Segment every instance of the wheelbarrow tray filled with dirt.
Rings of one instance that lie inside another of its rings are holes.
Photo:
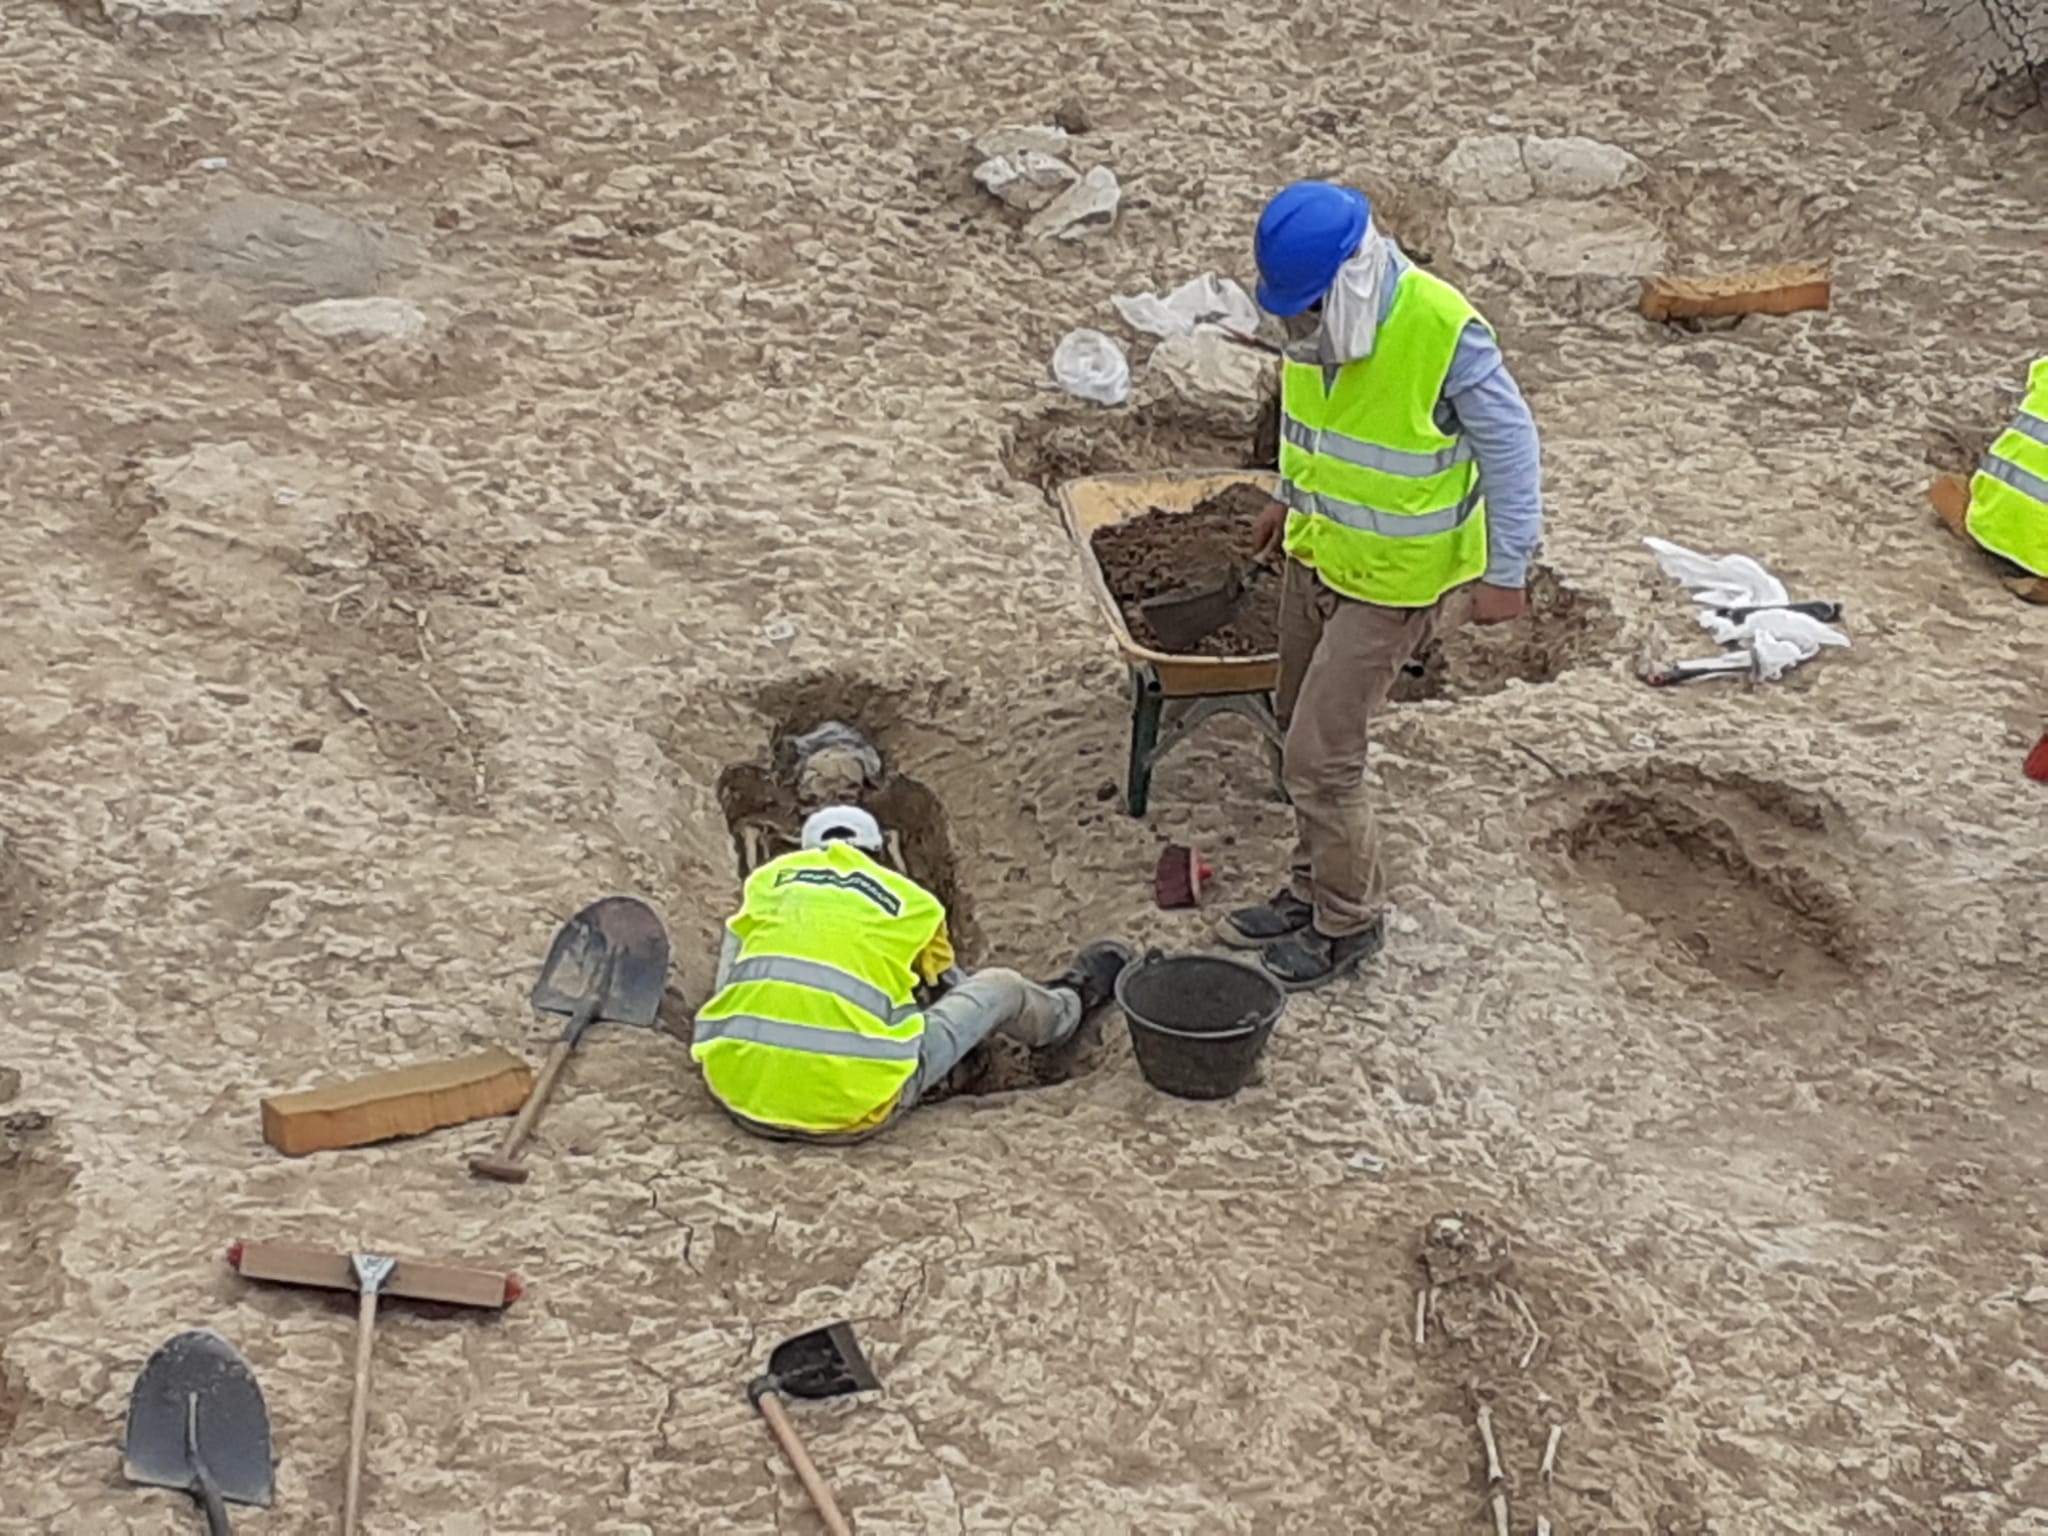
[[[1164,471],[1078,478],[1060,484],[1054,495],[1064,526],[1079,551],[1081,576],[1127,667],[1132,683],[1132,708],[1124,810],[1137,818],[1147,813],[1153,768],[1204,721],[1226,713],[1247,720],[1266,742],[1273,778],[1278,785],[1281,738],[1271,703],[1280,668],[1277,651],[1251,655],[1176,654],[1141,643],[1133,634],[1094,549],[1096,531],[1159,511],[1185,514],[1220,493],[1248,484],[1271,495],[1277,488],[1277,475],[1254,469]]]
[[[1278,680],[1278,652],[1247,656],[1179,654],[1151,648],[1134,637],[1093,548],[1096,531],[1155,511],[1185,512],[1232,486],[1251,484],[1269,492],[1277,490],[1277,477],[1268,471],[1218,469],[1214,470],[1177,470],[1088,477],[1062,482],[1054,496],[1066,529],[1080,553],[1083,579],[1128,666],[1155,679],[1158,693],[1170,698],[1271,692]]]

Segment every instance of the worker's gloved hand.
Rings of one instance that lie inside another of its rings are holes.
[[[1274,500],[1261,509],[1254,522],[1253,535],[1253,557],[1263,561],[1277,554],[1284,536],[1287,509],[1284,503]]]
[[[1467,616],[1474,624],[1487,625],[1509,622],[1524,616],[1528,610],[1527,589],[1499,587],[1481,583],[1473,587]]]

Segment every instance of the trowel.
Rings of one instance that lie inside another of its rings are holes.
[[[1246,563],[1235,562],[1203,579],[1139,603],[1139,610],[1166,650],[1183,653],[1240,616],[1252,596],[1256,583],[1273,575],[1272,566],[1257,560]]]

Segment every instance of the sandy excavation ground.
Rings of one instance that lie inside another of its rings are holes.
[[[819,1531],[739,1389],[780,1335],[854,1318],[888,1391],[801,1417],[863,1533],[1465,1533],[1491,1529],[1473,1402],[1492,1404],[1515,1532],[2038,1534],[2048,1530],[2048,1069],[2042,1063],[2048,800],[2017,768],[2042,723],[2048,631],[1933,522],[1919,496],[1935,466],[1990,431],[2047,331],[2048,165],[2038,123],[1953,111],[1939,36],[1904,7],[1454,0],[1416,21],[1398,7],[1077,4],[464,5],[235,0],[226,22],[109,29],[92,0],[9,0],[0,42],[0,1115],[0,1531],[93,1535],[196,1530],[188,1500],[123,1484],[116,1449],[133,1372],[180,1325],[217,1326],[256,1362],[276,1419],[280,1499],[245,1531],[331,1530],[345,1434],[347,1301],[243,1285],[220,1261],[237,1235],[366,1245],[515,1265],[531,1294],[500,1321],[395,1306],[379,1338],[366,1529],[444,1534]],[[1161,769],[1148,824],[1118,814],[1126,683],[1037,479],[1067,471],[1243,462],[1248,444],[1187,409],[1064,405],[1040,386],[1061,332],[1116,324],[1107,297],[1242,266],[1259,200],[1290,175],[1365,177],[1397,227],[1496,318],[1547,435],[1549,610],[1596,629],[1500,641],[1520,682],[1470,678],[1393,713],[1375,759],[1398,915],[1371,979],[1288,1010],[1255,1088],[1222,1108],[1152,1094],[1116,1020],[1063,1086],[953,1099],[853,1153],[799,1153],[742,1138],[708,1104],[680,1039],[737,882],[720,776],[822,713],[859,719],[938,800],[983,952],[1043,970],[1095,933],[1193,945],[1204,920],[1151,908],[1151,860],[1168,836],[1208,849],[1228,901],[1265,893],[1289,832],[1249,732],[1224,725]],[[609,890],[641,892],[667,917],[678,957],[662,1033],[599,1032],[573,1066],[523,1189],[473,1183],[462,1166],[498,1126],[289,1162],[258,1140],[262,1094],[493,1044],[545,1050],[524,994],[560,917]],[[1430,173],[1459,137],[1495,129],[1609,139],[1651,167],[1603,216],[1651,229],[1688,271],[1820,255],[1837,271],[1833,311],[1698,332],[1654,328],[1580,284],[1474,259]],[[1648,532],[1763,556],[1803,594],[1844,600],[1856,646],[1771,689],[1646,690],[1636,657],[1701,645],[1637,543]],[[1079,246],[1034,244],[967,179],[967,136],[1077,96],[1096,120],[1076,152],[1123,178],[1121,222]],[[1458,1210],[1486,1240],[1449,1264],[1424,1344],[1413,1337],[1425,1226]],[[402,304],[278,319],[280,305],[379,295]]]

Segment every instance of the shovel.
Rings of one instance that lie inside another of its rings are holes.
[[[780,1398],[785,1396],[812,1401],[880,1389],[881,1383],[861,1352],[850,1324],[842,1321],[789,1338],[772,1350],[767,1371],[749,1383],[746,1394],[769,1427],[824,1522],[830,1536],[853,1536],[853,1530],[807,1451]]]
[[[496,1156],[474,1156],[468,1161],[472,1173],[501,1181],[524,1183],[530,1170],[518,1157],[581,1034],[595,1021],[646,1027],[655,1022],[669,961],[669,940],[658,917],[643,901],[614,895],[586,907],[558,931],[530,998],[536,1010],[568,1015],[568,1023],[548,1055],[539,1077]]]
[[[1257,560],[1247,563],[1231,563],[1222,572],[1139,603],[1140,612],[1167,651],[1185,652],[1208,636],[1236,620],[1252,596],[1253,584],[1272,575],[1272,567]]]
[[[131,1392],[123,1451],[125,1476],[132,1482],[187,1491],[202,1505],[210,1536],[230,1536],[226,1502],[267,1507],[273,1499],[273,1469],[269,1415],[258,1383],[246,1359],[224,1337],[203,1328],[175,1334],[150,1355]]]

